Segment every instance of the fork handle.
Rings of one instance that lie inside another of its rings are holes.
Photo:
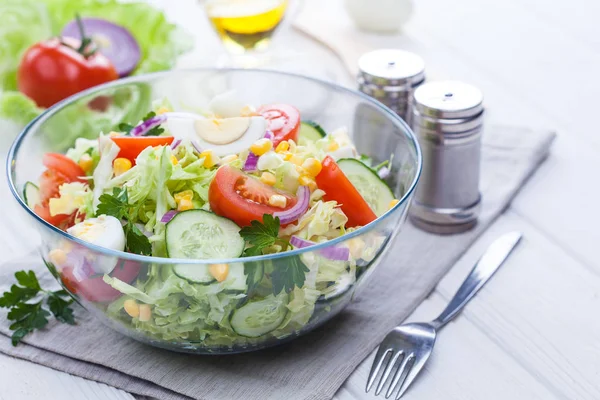
[[[446,308],[431,324],[437,329],[441,328],[454,318],[496,272],[522,238],[522,233],[516,231],[505,234],[493,242],[476,264]]]

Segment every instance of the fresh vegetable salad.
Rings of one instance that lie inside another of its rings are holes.
[[[94,140],[79,138],[65,154],[47,153],[42,160],[46,168],[38,183],[26,183],[24,196],[30,208],[49,223],[82,240],[108,249],[158,257],[211,260],[240,259],[233,263],[154,265],[121,260],[108,256],[89,256],[90,251],[69,242],[50,250],[48,260],[55,266],[67,288],[84,299],[106,307],[109,314],[136,330],[161,340],[198,341],[210,346],[234,346],[290,335],[309,323],[319,301],[339,296],[352,287],[360,270],[378,254],[386,238],[369,233],[337,245],[295,256],[275,258],[265,261],[244,262],[245,257],[284,252],[335,239],[375,220],[399,202],[384,180],[391,168],[388,161],[374,167],[369,158],[359,155],[344,127],[328,133],[315,122],[303,121],[298,110],[290,104],[243,105],[231,91],[215,98],[204,115],[174,111],[166,98],[153,103],[153,109],[142,121],[124,124]]]

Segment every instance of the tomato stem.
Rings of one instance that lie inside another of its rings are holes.
[[[91,56],[98,50],[95,44],[91,38],[86,36],[84,27],[83,23],[79,14],[77,12],[76,16],[76,20],[79,31],[81,38],[81,42],[80,47],[76,51],[83,55],[86,59]],[[87,48],[92,45],[90,49]]]

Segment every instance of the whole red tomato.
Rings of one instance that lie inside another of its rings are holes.
[[[48,107],[76,93],[94,86],[117,79],[118,75],[111,61],[99,52],[79,48],[81,44],[79,40],[64,37],[61,42],[58,38],[52,39],[38,43],[27,50],[22,59],[17,74],[18,89],[33,100],[41,107]]]

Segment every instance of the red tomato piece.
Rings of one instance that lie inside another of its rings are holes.
[[[120,150],[118,157],[128,159],[134,163],[137,156],[144,150],[149,147],[152,147],[164,145],[169,145],[173,142],[174,138],[173,136],[142,136],[138,137],[126,136],[116,136],[111,139],[119,146]]]
[[[232,220],[241,227],[250,226],[252,220],[263,221],[263,215],[285,210],[294,206],[297,201],[295,197],[277,190],[242,172],[228,165],[223,165],[218,171],[209,188],[209,201],[212,211],[216,214]],[[286,208],[280,208],[269,205],[269,199],[274,193],[286,197]]]
[[[281,141],[292,139],[297,142],[300,125],[300,113],[294,106],[283,104],[274,104],[260,107],[257,112],[260,114],[267,120],[268,128],[274,135],[273,144],[275,148]]]
[[[322,170],[316,178],[317,186],[326,193],[324,197],[325,201],[336,201],[340,206],[342,210],[348,218],[347,227],[363,226],[373,221],[377,218],[375,214],[370,207],[350,181],[341,170],[332,157],[326,156],[322,163]]]
[[[87,176],[80,166],[72,160],[66,156],[58,153],[46,153],[43,157],[42,162],[45,167],[49,170],[57,172],[67,179],[68,182],[73,182],[78,181],[85,182],[86,180],[81,178]]]
[[[105,303],[113,301],[121,296],[121,292],[119,292],[103,281],[102,274],[87,278],[80,282],[73,276],[73,266],[66,266],[60,272],[62,281],[65,287],[71,292],[89,301]],[[131,283],[138,275],[141,269],[141,264],[133,261],[120,261],[110,275],[124,282]]]
[[[38,106],[47,108],[64,99],[81,91],[103,83],[118,79],[118,74],[110,60],[98,51],[91,54],[85,50],[81,53],[77,50],[81,43],[76,39],[65,37],[61,39],[55,38],[35,44],[26,51],[21,60],[17,73],[17,84],[20,91],[36,102]]]

